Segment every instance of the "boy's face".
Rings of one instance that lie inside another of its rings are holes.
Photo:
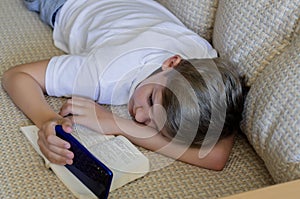
[[[129,112],[133,119],[137,122],[148,126],[154,128],[159,131],[162,129],[166,120],[166,116],[164,108],[162,106],[162,93],[164,89],[164,85],[166,84],[167,77],[166,75],[168,71],[162,71],[149,77],[142,82],[138,85],[130,99],[128,104],[128,108]]]

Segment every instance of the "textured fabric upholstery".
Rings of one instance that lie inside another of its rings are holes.
[[[217,10],[218,0],[184,0],[186,1],[178,0],[156,0],[159,2],[171,11],[189,28],[193,30],[206,39],[211,41],[216,10]]]
[[[225,57],[239,68],[241,74],[246,76],[247,85],[252,85],[261,72],[267,67],[272,59],[279,54],[282,53],[284,48],[290,44],[292,39],[293,39],[296,26],[299,22],[300,8],[300,0],[287,0],[283,1],[265,0],[254,1],[244,0],[237,1],[235,0],[228,0],[224,1],[219,1],[219,4],[216,16],[213,38],[213,44],[219,53],[221,57]]]
[[[278,183],[300,178],[300,55],[300,36],[279,56],[275,57],[253,84],[247,97],[244,113],[244,119],[242,123],[242,127],[252,145],[260,156],[261,156],[274,179]]]

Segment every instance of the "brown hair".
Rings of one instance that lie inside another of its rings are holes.
[[[212,139],[221,139],[233,134],[239,127],[243,105],[243,101],[242,82],[237,72],[230,65],[218,57],[213,59],[200,59],[182,60],[172,73],[163,92],[163,106],[166,110],[167,120],[164,127],[164,131],[167,137],[171,137],[189,144],[201,145],[204,138],[213,141]]]

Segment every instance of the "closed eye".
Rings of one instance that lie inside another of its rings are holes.
[[[151,94],[148,98],[148,104],[151,108],[153,105],[152,92]]]

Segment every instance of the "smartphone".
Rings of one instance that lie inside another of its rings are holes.
[[[56,135],[66,141],[69,142],[71,146],[70,151],[74,152],[73,164],[64,166],[72,173],[88,188],[99,198],[104,199],[108,197],[109,192],[113,176],[113,172],[92,154],[74,137],[70,133],[66,133],[63,129],[61,125],[56,125],[55,127]]]

